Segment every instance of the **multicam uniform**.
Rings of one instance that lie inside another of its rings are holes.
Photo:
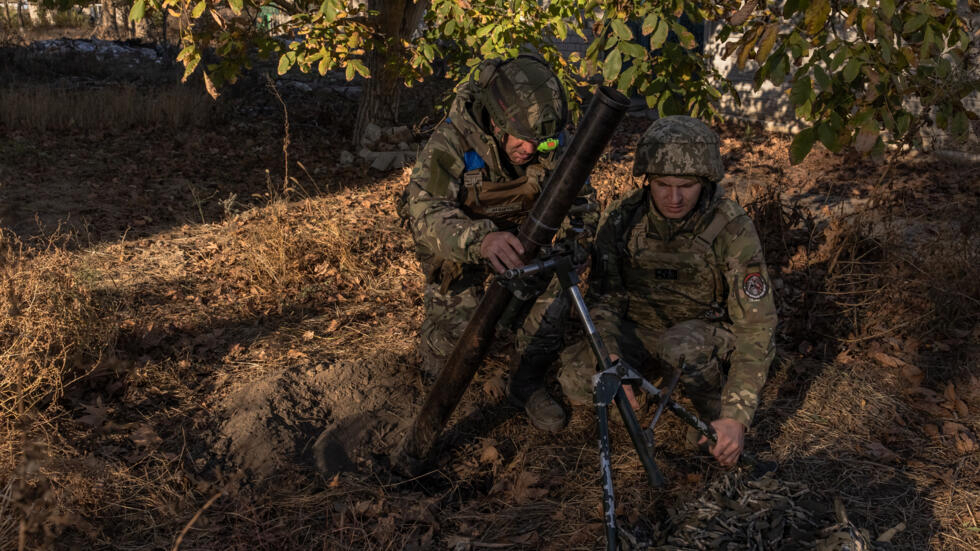
[[[492,133],[490,123],[481,113],[481,83],[472,79],[460,85],[446,121],[437,128],[421,153],[399,205],[399,212],[407,221],[417,245],[417,255],[426,278],[424,301],[425,318],[420,331],[422,353],[430,371],[449,355],[481,298],[490,270],[480,254],[481,243],[489,233],[497,231],[516,231],[540,193],[541,187],[561,152],[560,148],[523,166],[512,166]],[[550,362],[560,348],[563,323],[569,305],[553,281],[549,288],[535,300],[517,336],[517,346],[525,357],[538,358],[537,363]],[[533,97],[524,98],[523,108],[528,119],[535,120],[542,95],[563,98],[561,90],[544,87]],[[585,213],[571,224],[595,227],[599,215]],[[579,202],[591,201],[595,193],[589,188],[584,191]],[[525,376],[541,378],[538,370]],[[553,86],[561,86],[555,78]]]
[[[709,419],[732,418],[749,427],[774,353],[773,341],[776,313],[761,245],[753,223],[738,204],[722,197],[718,184],[705,181],[697,206],[682,220],[672,220],[660,215],[646,186],[613,203],[602,218],[594,247],[590,293],[593,304],[591,314],[608,349],[649,378],[666,375],[669,369],[684,365],[681,377],[685,391],[701,415]],[[587,343],[581,342],[563,351],[559,379],[569,400],[580,405],[592,402],[591,378],[597,364]]]

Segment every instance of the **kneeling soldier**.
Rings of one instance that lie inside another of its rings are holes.
[[[603,216],[596,238],[590,288],[592,317],[613,358],[621,357],[649,379],[679,368],[684,391],[702,417],[711,421],[719,439],[710,451],[722,465],[733,465],[743,450],[744,434],[751,422],[774,353],[773,336],[777,319],[762,248],[753,222],[736,202],[723,197],[718,183],[724,175],[717,134],[700,120],[684,116],[671,116],[655,121],[642,137],[636,151],[633,174],[644,179],[642,187],[613,203]],[[590,404],[596,363],[588,344],[581,342],[563,351],[559,381],[572,404]],[[689,442],[707,443],[694,432],[688,433]]]

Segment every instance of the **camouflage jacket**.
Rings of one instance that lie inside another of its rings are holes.
[[[602,217],[594,247],[593,283],[590,287],[593,318],[611,353],[619,354],[619,320],[627,319],[657,334],[684,320],[703,319],[720,323],[734,334],[736,344],[731,356],[729,377],[722,393],[722,417],[733,418],[749,426],[774,353],[773,337],[777,319],[770,283],[760,242],[753,223],[738,204],[721,196],[720,189],[706,189],[694,212],[682,221],[668,220],[658,213],[647,190],[642,188],[613,203]]]
[[[511,165],[491,134],[480,124],[472,111],[478,84],[468,81],[460,85],[447,119],[438,126],[422,151],[412,171],[409,182],[398,201],[399,214],[412,232],[417,248],[417,255],[430,283],[445,262],[462,264],[465,269],[483,269],[480,247],[485,235],[495,231],[515,231],[518,225],[511,223],[502,228],[489,217],[473,215],[464,208],[464,174],[467,170],[467,157],[475,154],[483,164],[482,179],[493,182],[505,182],[524,176],[531,166],[543,167],[545,175],[553,169],[561,152],[561,147],[521,168]],[[583,214],[577,222],[585,225],[592,235],[599,217],[594,211]],[[594,191],[587,183],[580,195],[582,201],[594,202]]]

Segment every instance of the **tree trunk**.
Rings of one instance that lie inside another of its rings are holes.
[[[404,59],[404,54],[400,39],[409,37],[417,28],[429,4],[427,0],[368,0],[368,10],[378,10],[379,15],[374,18],[374,26],[378,33],[386,42],[386,47],[370,52],[365,61],[371,75],[367,80],[362,93],[355,124],[353,139],[355,147],[359,146],[367,125],[372,122],[382,127],[392,126],[397,123],[400,94],[404,86],[396,69],[385,63],[386,59]]]

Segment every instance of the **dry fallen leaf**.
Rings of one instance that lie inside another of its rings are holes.
[[[960,418],[964,418],[968,417],[969,413],[969,409],[966,403],[962,400],[958,399],[955,403],[955,410],[957,414]]]
[[[938,437],[940,433],[939,429],[935,424],[928,423],[923,426],[923,432],[930,437]]]
[[[489,463],[494,464],[500,461],[500,454],[497,448],[492,445],[488,444],[482,449],[479,461],[482,463]]]
[[[888,462],[897,461],[899,458],[898,454],[889,449],[879,442],[873,442],[866,445],[867,451],[873,458]]]
[[[105,415],[108,408],[102,404],[101,396],[97,400],[96,404],[81,404],[87,413],[75,420],[79,422],[97,428],[101,427],[105,420]]]
[[[893,368],[902,367],[909,364],[895,357],[879,351],[880,352],[874,352],[872,355],[877,362],[886,367]]]
[[[139,446],[144,447],[149,447],[162,443],[162,438],[148,425],[143,424],[130,435],[130,439]]]
[[[305,341],[310,341],[314,339],[315,335],[315,334],[312,330],[308,330],[303,333],[302,338]]]
[[[943,396],[947,398],[950,402],[954,402],[957,400],[957,396],[954,384],[952,383],[948,383],[944,390]]]
[[[522,471],[518,476],[510,492],[512,497],[517,504],[523,504],[530,500],[539,499],[547,495],[549,490],[542,488],[538,488],[532,487],[540,482],[540,478],[537,474],[527,471]]]
[[[503,398],[506,392],[506,384],[500,375],[496,375],[486,381],[483,385],[483,390],[492,398],[496,400]]]
[[[911,385],[916,386],[920,385],[924,379],[924,373],[917,367],[910,364],[905,364],[901,369],[901,373],[904,378],[909,381]]]
[[[957,433],[955,444],[957,451],[963,454],[974,452],[978,449],[977,443],[970,434],[963,432]]]
[[[326,329],[326,333],[331,333],[336,330],[339,326],[340,322],[338,319],[333,319],[330,323]]]
[[[944,435],[949,436],[955,436],[959,432],[966,432],[968,429],[962,424],[950,421],[945,421],[942,426],[942,431]]]

